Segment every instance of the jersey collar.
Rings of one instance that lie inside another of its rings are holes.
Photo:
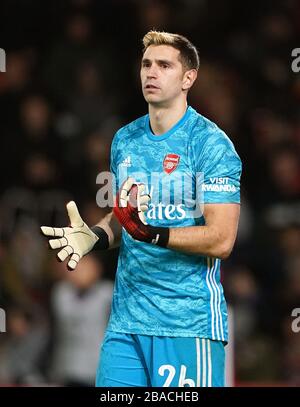
[[[150,124],[149,114],[146,115],[146,124],[145,122],[146,129],[146,133],[148,138],[153,141],[162,141],[166,139],[176,132],[178,128],[182,126],[186,121],[190,115],[192,110],[192,109],[189,105],[185,113],[181,119],[169,130],[165,133],[160,135],[157,135],[153,134],[151,129]]]

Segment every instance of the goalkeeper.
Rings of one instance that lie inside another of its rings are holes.
[[[69,269],[75,270],[80,258],[92,250],[105,250],[120,243],[120,247],[111,314],[101,351],[101,356],[96,378],[96,386],[224,386],[225,355],[224,348],[228,340],[227,311],[220,276],[220,261],[229,256],[235,242],[239,218],[241,162],[231,141],[219,127],[187,105],[187,94],[197,77],[199,62],[197,50],[189,40],[179,34],[151,31],[145,35],[140,73],[143,95],[148,104],[148,114],[120,129],[114,137],[111,149],[111,170],[116,180],[117,194],[113,211],[91,229],[83,221],[73,201],[67,205],[71,226],[64,228],[42,227],[43,234],[52,238],[48,241],[52,249],[58,249],[58,260],[67,260]],[[197,208],[203,206],[203,212],[191,209],[191,196]],[[202,194],[198,196],[199,174],[203,174],[200,185]],[[188,190],[188,197],[181,193]]]

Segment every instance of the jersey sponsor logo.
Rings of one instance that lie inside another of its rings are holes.
[[[186,172],[177,171],[170,175],[162,175],[162,171],[156,172],[151,172],[149,178],[149,174],[144,172],[134,172],[126,167],[122,167],[119,163],[117,176],[109,172],[102,172],[97,175],[96,183],[101,185],[96,195],[96,201],[98,206],[102,208],[108,207],[113,208],[117,191],[129,176],[135,179],[137,183],[145,186],[144,194],[149,194],[151,197],[151,204],[150,208],[157,207],[157,211],[161,212],[162,210],[159,205],[164,205],[166,216],[154,215],[153,219],[172,219],[201,218],[203,214],[204,193],[202,190],[204,176],[202,172],[197,172],[195,177]],[[126,164],[131,163],[127,156]]]
[[[230,184],[229,185],[229,181],[228,177],[212,177],[214,178],[209,178],[209,183],[207,184],[203,184],[202,187],[202,191],[207,192],[236,192],[236,188],[234,185]]]
[[[228,184],[228,177],[212,177],[214,178],[209,178],[209,182],[212,184]]]
[[[150,203],[148,212],[147,213],[147,218],[150,219],[161,219],[159,220],[167,219],[171,220],[180,219],[185,219],[186,217],[186,213],[184,209],[184,205],[183,204],[175,205],[170,204],[168,205],[164,205],[161,203],[154,205]]]
[[[163,164],[164,171],[168,174],[172,173],[177,167],[179,163],[180,159],[180,156],[176,154],[167,154],[164,159]]]
[[[206,184],[202,185],[202,191],[205,192],[236,192],[236,187],[233,185],[227,184],[229,185],[225,185],[211,184],[208,185]]]

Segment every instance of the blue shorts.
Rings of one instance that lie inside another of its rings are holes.
[[[99,365],[97,370],[96,381],[96,387],[146,387],[189,387],[224,386],[225,356],[224,342],[200,338],[169,337],[119,333],[107,331],[102,346]]]

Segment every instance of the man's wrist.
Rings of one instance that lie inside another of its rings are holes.
[[[170,231],[168,227],[156,227],[148,226],[152,229],[151,231],[153,234],[153,238],[151,242],[153,244],[157,245],[161,247],[167,247],[169,241],[169,237]]]
[[[90,228],[94,234],[98,237],[98,239],[94,246],[92,250],[107,250],[109,247],[109,237],[105,230],[99,226],[94,226]]]

